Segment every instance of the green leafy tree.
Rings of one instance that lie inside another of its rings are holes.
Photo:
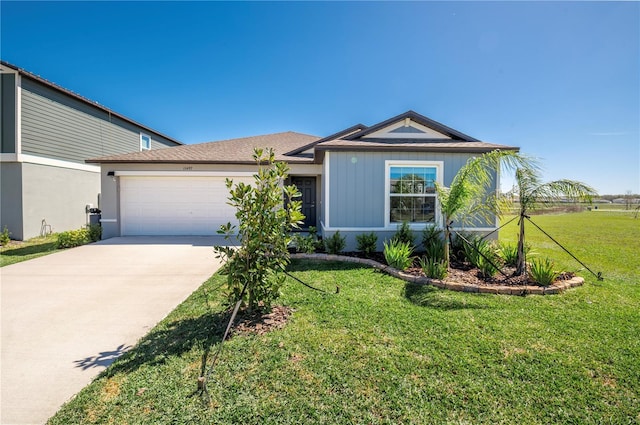
[[[264,150],[256,149],[253,156],[258,165],[258,172],[254,176],[255,181],[252,185],[240,183],[234,185],[232,180],[227,179],[226,184],[230,192],[228,204],[236,208],[237,228],[237,237],[240,243],[240,247],[215,246],[214,250],[225,263],[224,271],[227,275],[228,295],[230,303],[235,303],[242,294],[243,304],[251,310],[270,307],[272,303],[280,294],[280,288],[285,276],[281,273],[290,262],[288,246],[291,241],[290,231],[294,228],[298,228],[304,219],[301,209],[301,201],[294,199],[301,196],[295,185],[284,185],[289,169],[284,162],[276,162],[273,149]],[[236,226],[228,222],[217,231],[228,239],[236,237]]]
[[[591,202],[592,198],[598,193],[591,187],[578,181],[564,179],[543,183],[541,179],[539,171],[537,167],[523,167],[517,169],[515,174],[516,184],[516,192],[519,198],[520,212],[519,233],[517,251],[517,257],[516,274],[521,275],[526,272],[525,255],[525,236],[524,219],[530,211],[542,206],[552,205],[562,200],[583,201]]]
[[[508,150],[495,150],[470,159],[466,163],[457,173],[449,187],[435,183],[436,190],[444,223],[445,261],[447,268],[450,264],[451,225],[454,221],[467,224],[479,219],[490,221],[497,215],[501,214],[506,205],[503,198],[499,197],[497,190],[492,192],[491,187],[495,177],[501,168],[508,169],[526,168],[531,166],[532,161],[514,151]]]

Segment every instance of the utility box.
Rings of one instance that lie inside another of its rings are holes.
[[[97,208],[88,208],[89,220],[89,224],[90,226],[97,225],[101,225],[101,210]]]

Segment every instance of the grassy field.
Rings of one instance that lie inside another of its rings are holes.
[[[560,295],[519,297],[452,292],[412,285],[375,271],[351,264],[295,262],[290,271],[308,283],[329,289],[340,285],[340,294],[328,295],[310,290],[291,280],[287,281],[281,302],[296,309],[286,328],[260,336],[236,336],[225,343],[223,353],[209,383],[210,401],[195,392],[205,350],[219,341],[225,317],[220,301],[222,277],[215,275],[135,346],[57,413],[50,424],[112,423],[116,424],[309,423],[344,424],[360,423],[469,424],[627,424],[640,422],[640,289],[636,253],[640,251],[640,221],[621,214],[589,213],[534,217],[535,221],[606,278],[600,283],[586,273],[586,285]],[[530,240],[542,254],[557,253],[556,248],[531,230]],[[514,239],[515,225],[502,232],[504,240]],[[559,256],[559,260],[575,270],[573,263]]]
[[[13,241],[7,246],[0,247],[0,267],[24,261],[46,255],[56,251],[56,235],[48,235],[50,236],[38,237],[22,242]]]

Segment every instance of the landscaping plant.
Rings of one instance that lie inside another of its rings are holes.
[[[56,247],[59,249],[70,248],[79,246],[84,245],[91,242],[88,228],[81,228],[83,229],[71,230],[62,232],[57,235],[57,240]]]
[[[422,233],[422,247],[426,250],[430,246],[436,241],[443,241],[443,231],[435,226],[426,226]]]
[[[443,259],[424,257],[419,260],[422,270],[426,277],[434,279],[439,279],[441,280],[447,277],[448,269]]]
[[[339,231],[336,231],[333,235],[324,239],[325,248],[328,253],[336,255],[341,253],[344,249],[346,245],[345,237],[341,236]]]
[[[398,227],[398,228],[392,239],[401,242],[405,242],[409,244],[409,245],[413,247],[414,241],[414,236],[407,221],[403,221]]]
[[[293,242],[295,246],[297,251],[309,254],[315,253],[318,246],[318,239],[316,235],[309,233],[311,234],[304,236],[300,234],[293,235]]]
[[[422,244],[426,257],[430,259],[437,260],[444,260],[444,241],[442,238],[442,231],[434,227],[427,227],[423,232]]]
[[[436,182],[435,186],[444,222],[445,242],[445,261],[448,268],[450,263],[450,250],[451,232],[450,227],[454,221],[464,224],[480,219],[488,221],[493,220],[495,215],[500,215],[505,206],[504,200],[497,196],[497,191],[491,192],[491,186],[496,183],[493,178],[502,168],[508,169],[525,168],[530,166],[530,160],[514,151],[502,150],[495,150],[476,157],[470,158],[464,166],[460,168],[449,187],[442,186]]]
[[[403,242],[392,238],[389,242],[384,241],[384,250],[383,254],[388,265],[399,270],[404,270],[411,266],[413,262],[412,254],[413,250],[412,246],[407,242]]]
[[[6,225],[5,225],[2,232],[0,234],[0,245],[3,246],[7,245],[10,241],[10,233]]]
[[[102,228],[100,225],[94,224],[88,226],[88,236],[90,241],[92,242],[96,242],[101,240],[102,232]]]
[[[237,227],[237,237],[240,243],[240,247],[218,246],[213,247],[218,257],[227,262],[223,270],[227,276],[228,302],[235,303],[242,297],[243,304],[251,310],[270,307],[272,303],[279,295],[284,276],[281,272],[289,263],[290,257],[287,248],[291,240],[290,230],[298,227],[305,217],[301,212],[301,202],[293,199],[301,195],[295,185],[283,185],[289,170],[284,162],[276,162],[274,150],[255,149],[253,157],[259,167],[252,186],[243,182],[234,185],[231,179],[226,179],[226,186],[230,191],[229,204],[236,209]],[[235,238],[236,226],[228,223],[222,226],[217,233],[225,235],[225,239]]]
[[[498,252],[502,260],[506,266],[515,267],[517,263],[517,255],[518,251],[517,249],[517,245],[505,243],[500,243],[498,246]]]
[[[466,258],[473,266],[478,268],[483,278],[490,278],[495,276],[501,263],[500,259],[493,244],[481,237],[476,235],[469,240],[469,244],[465,243],[464,248]]]
[[[378,238],[375,233],[372,232],[367,234],[360,234],[356,236],[357,248],[358,251],[362,252],[365,256],[370,257],[377,249],[377,242]]]
[[[558,276],[560,272],[554,271],[555,265],[553,261],[546,257],[533,259],[530,263],[530,278],[537,284],[541,286],[547,286],[553,283]]]
[[[542,205],[548,205],[556,203],[562,200],[571,200],[590,201],[598,193],[591,187],[578,181],[569,180],[565,179],[542,183],[541,176],[536,166],[529,166],[527,167],[521,167],[516,170],[515,177],[519,202],[519,213],[520,217],[519,226],[519,233],[517,253],[518,255],[516,267],[516,274],[521,275],[526,272],[525,255],[525,226],[524,222],[528,212]]]

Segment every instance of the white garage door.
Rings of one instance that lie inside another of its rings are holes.
[[[236,223],[235,209],[227,204],[229,194],[223,177],[130,176],[120,178],[120,199],[121,235],[215,235],[220,226],[229,222]],[[254,180],[249,177],[233,177],[234,184],[242,181],[249,183]]]

